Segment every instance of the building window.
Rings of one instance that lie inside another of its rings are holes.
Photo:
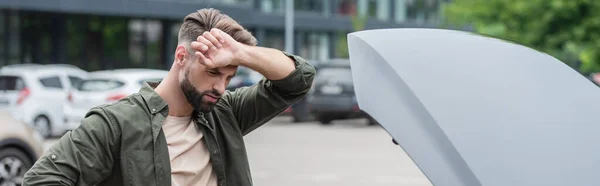
[[[340,0],[338,1],[337,10],[337,14],[340,15],[346,16],[349,15],[355,15],[357,12],[357,1],[355,0]]]
[[[307,59],[316,60],[327,60],[329,57],[329,38],[328,34],[319,32],[300,32],[297,34],[301,34],[301,39],[299,47],[299,55]]]
[[[265,39],[263,46],[277,49],[281,50],[285,50],[285,45],[284,32],[281,30],[266,30]]]
[[[284,5],[284,0],[261,0],[260,3],[260,7],[263,12],[270,13],[282,13],[285,8]]]
[[[325,0],[295,0],[294,3],[294,10],[298,11],[307,12],[312,12],[323,13],[324,11],[324,1],[327,1]]]
[[[443,0],[396,0],[396,21],[400,22],[408,20],[415,21],[419,23],[434,23],[439,21],[439,11],[442,1]]]
[[[220,3],[232,5],[243,6],[248,6],[250,5],[252,1],[250,0],[212,0],[219,3]]]
[[[6,32],[5,30],[8,28],[7,24],[5,21],[5,16],[6,18],[5,11],[0,9],[0,66],[7,64],[7,53],[5,50],[5,41],[7,41]]]
[[[129,21],[129,54],[131,63],[129,67],[156,68],[161,68],[164,62],[160,62],[160,55],[163,53],[161,49],[162,23],[156,20],[148,20],[134,19]]]
[[[6,46],[10,46],[12,47],[7,47],[8,49],[8,64],[14,64],[21,63],[20,59],[21,51],[21,39],[20,34],[21,26],[20,22],[21,22],[19,15],[15,12],[13,11],[11,14],[7,15],[8,17],[9,24],[6,26],[10,27],[8,29],[8,45]]]

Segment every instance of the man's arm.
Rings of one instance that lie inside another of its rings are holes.
[[[234,60],[239,61],[240,65],[245,66],[258,72],[262,75],[269,80],[280,80],[286,77],[296,69],[295,60],[279,50],[275,49],[256,46],[252,46],[242,45],[243,46],[240,52]]]
[[[80,127],[65,135],[48,150],[42,156],[25,175],[23,182],[24,185],[95,185],[110,175],[115,160],[114,153],[118,147],[119,130],[115,127],[111,125],[103,111],[99,109],[93,109],[81,123]]]
[[[237,120],[244,135],[265,123],[280,113],[285,109],[303,98],[307,94],[311,87],[316,72],[313,66],[300,57],[293,55],[274,49],[252,46],[244,47],[244,53],[239,56],[240,65],[245,66],[262,74],[265,78],[255,85],[250,87],[240,88],[222,97],[231,108]]]

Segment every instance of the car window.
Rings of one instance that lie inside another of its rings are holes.
[[[69,79],[72,87],[78,87],[79,85],[83,80],[83,79],[78,77],[72,76],[68,76]]]
[[[44,78],[40,78],[40,81],[43,86],[49,88],[63,88],[62,84],[58,76],[52,76],[50,77]]]
[[[352,84],[352,78],[351,69],[349,68],[337,68],[330,67],[326,68],[322,68],[319,72],[316,77],[316,83],[322,83],[334,81],[335,82],[341,83]]]
[[[16,76],[0,76],[0,90],[7,91],[17,91],[21,90],[26,87],[24,82],[20,77]]]
[[[115,89],[120,88],[124,86],[124,83],[116,80],[100,79],[93,79],[91,80],[86,80],[82,81],[78,87],[78,90],[83,91],[106,91]]]

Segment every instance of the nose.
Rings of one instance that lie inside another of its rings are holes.
[[[222,95],[224,93],[227,83],[226,85],[226,81],[221,81],[217,82],[215,85],[214,83],[213,89],[215,89],[218,93]]]

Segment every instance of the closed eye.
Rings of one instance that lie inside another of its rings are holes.
[[[213,70],[209,70],[208,73],[211,75],[219,75],[222,74],[218,71]]]

